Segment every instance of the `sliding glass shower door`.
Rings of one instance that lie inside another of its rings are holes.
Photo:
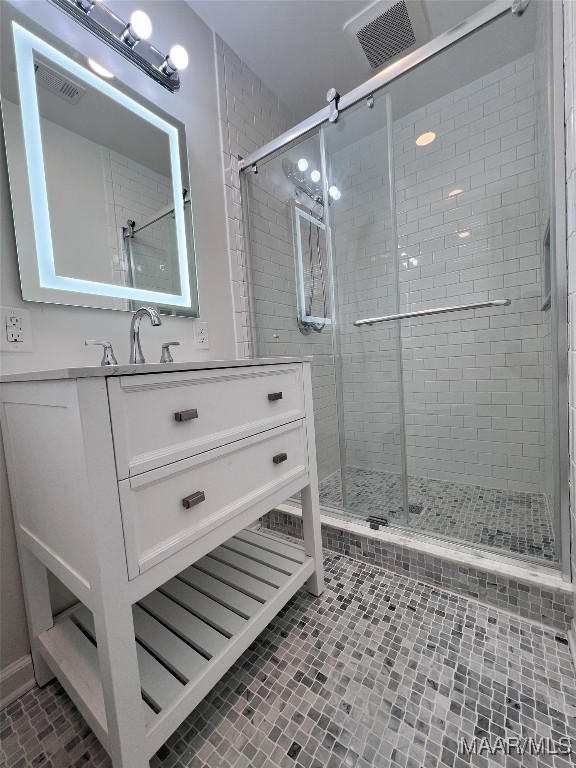
[[[555,419],[558,360],[558,302],[555,258],[552,133],[550,121],[551,77],[551,4],[534,1],[520,18],[511,14],[494,21],[392,82],[387,89],[340,113],[338,121],[321,127],[326,158],[327,216],[333,266],[336,372],[340,425],[340,449],[343,507],[347,514],[382,517],[390,524],[405,524],[422,533],[552,563],[559,561],[558,467]],[[357,325],[359,321],[397,314],[403,319]],[[498,53],[488,58],[482,54],[488,49]]]
[[[333,271],[335,370],[340,426],[340,473],[332,476],[329,487],[321,486],[323,501],[339,486],[342,507],[349,514],[384,525],[407,523],[407,486],[404,433],[400,327],[397,321],[359,328],[353,324],[360,319],[398,313],[399,299],[394,192],[391,159],[392,140],[389,96],[379,94],[340,115],[338,121],[322,127],[328,192],[326,221],[330,232],[331,262]]]
[[[551,77],[552,65],[551,3],[533,0],[522,16],[504,14],[390,82],[386,88],[341,111],[336,123],[327,123],[258,163],[258,174],[244,173],[244,195],[248,205],[252,338],[260,355],[312,355],[321,504],[325,509],[359,519],[557,566],[560,560],[561,459],[566,443],[560,413],[560,382],[566,302],[562,287],[563,264],[557,260]],[[382,322],[360,322],[392,315],[403,317]]]

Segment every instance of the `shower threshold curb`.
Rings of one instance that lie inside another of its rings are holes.
[[[479,555],[472,552],[424,541],[389,529],[383,530],[375,530],[356,523],[321,513],[321,524],[337,529],[344,530],[355,535],[402,547],[415,552],[429,555],[450,563],[480,570],[495,576],[500,576],[533,587],[550,590],[558,594],[575,595],[572,583],[564,580],[560,573],[554,573],[550,567],[530,564],[516,565],[494,557]],[[302,517],[301,509],[294,505],[282,504],[275,507],[278,512],[300,518]]]

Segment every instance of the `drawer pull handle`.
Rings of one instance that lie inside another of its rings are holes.
[[[273,458],[273,463],[275,464],[279,464],[287,460],[287,458],[288,458],[286,453],[282,453],[275,455]]]
[[[268,400],[273,402],[274,401],[281,400],[283,396],[282,392],[275,392],[273,393],[269,393],[268,396]]]
[[[192,409],[188,410],[182,411],[174,413],[174,417],[176,421],[181,422],[190,420],[198,418],[198,413],[197,409]]]
[[[182,505],[187,509],[189,509],[204,501],[205,501],[205,493],[202,491],[198,491],[182,499]]]

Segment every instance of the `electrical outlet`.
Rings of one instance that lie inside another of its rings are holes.
[[[208,324],[204,322],[197,322],[195,328],[195,349],[209,349]]]
[[[33,345],[31,324],[29,311],[21,308],[5,307],[0,307],[0,350],[4,351],[27,352],[33,352]]]

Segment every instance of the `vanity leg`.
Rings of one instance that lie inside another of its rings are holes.
[[[324,572],[321,533],[319,503],[317,485],[310,484],[301,490],[302,517],[303,525],[304,547],[306,555],[313,557],[315,562],[315,571],[309,578],[307,582],[308,591],[312,594],[318,596],[324,591]]]
[[[86,466],[91,468],[86,473],[89,484],[87,494],[92,503],[91,516],[93,523],[92,536],[95,555],[92,571],[89,576],[92,599],[91,609],[93,614],[109,740],[108,749],[114,768],[146,768],[149,764],[144,716],[131,603],[129,597],[127,567],[110,421],[101,417],[109,406],[106,379],[96,377],[77,380],[79,414],[82,424]]]
[[[53,627],[53,621],[46,566],[23,545],[19,543],[18,548],[22,581],[30,639],[31,651],[35,677],[39,686],[44,686],[55,677],[53,673],[41,654],[38,641],[38,635]]]
[[[114,768],[144,768],[149,765],[145,728],[144,715],[131,606],[123,601],[111,596],[99,605],[94,607],[94,620],[109,739],[108,749]]]
[[[315,562],[315,571],[307,582],[308,591],[312,594],[318,596],[324,591],[324,571],[321,532],[316,451],[314,428],[314,419],[312,393],[311,368],[310,361],[303,364],[306,423],[311,426],[307,430],[307,443],[309,470],[309,483],[301,492],[301,499],[304,545],[306,555],[313,557]]]

